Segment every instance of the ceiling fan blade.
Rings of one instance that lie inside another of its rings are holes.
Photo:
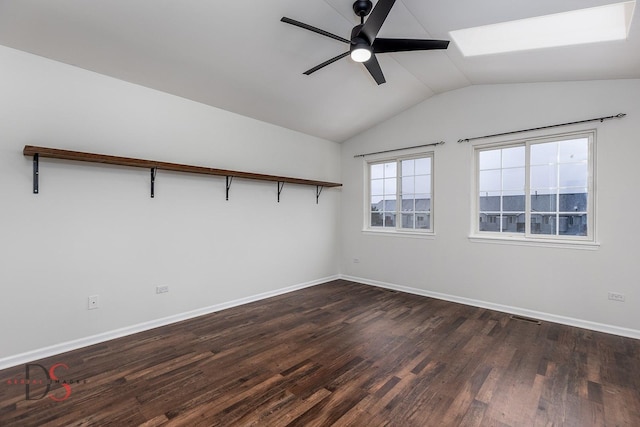
[[[351,52],[346,52],[342,54],[341,54],[322,63],[304,72],[303,74],[308,75],[309,75],[328,65],[332,64],[332,63],[349,55],[350,53]]]
[[[444,40],[432,40],[410,39],[398,39],[376,38],[372,45],[373,50],[375,53],[398,52],[405,51],[428,50],[447,49],[450,41]]]
[[[362,27],[359,33],[363,33],[368,38],[370,42],[374,41],[396,0],[379,0],[378,2],[371,12],[368,18]]]
[[[378,85],[385,83],[386,81],[380,66],[375,55],[371,55],[373,56],[367,61],[363,63],[367,69]]]
[[[282,17],[280,21],[302,28],[322,35],[348,44],[351,41],[344,38],[321,29],[312,26],[286,17]]]

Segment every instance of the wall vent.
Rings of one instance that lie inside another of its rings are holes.
[[[517,315],[510,315],[510,319],[522,321],[534,324],[541,325],[541,321],[536,319],[529,318]]]

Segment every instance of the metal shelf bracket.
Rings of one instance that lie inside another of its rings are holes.
[[[155,193],[155,181],[157,169],[157,167],[152,167],[150,170],[150,197],[154,199]]]
[[[226,199],[228,202],[229,198],[229,192],[233,178],[233,176],[226,176]]]
[[[33,193],[38,195],[39,191],[39,153],[38,155],[37,153],[33,155]]]
[[[316,204],[318,204],[319,197],[324,187],[325,186],[321,186],[317,185],[316,188]]]
[[[282,182],[278,181],[277,184],[278,190],[278,194],[277,198],[279,204],[280,201],[280,196],[285,183],[286,182]]]

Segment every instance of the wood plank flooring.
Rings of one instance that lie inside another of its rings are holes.
[[[37,361],[31,367],[30,401],[25,396],[25,365],[0,371],[0,426],[128,426],[404,426],[640,426],[640,341],[551,323],[534,324],[512,319],[506,314],[344,281],[336,281]],[[71,393],[66,400],[67,388],[54,382],[47,393],[46,371],[57,363],[65,363],[52,371],[59,380],[76,383],[68,384]]]

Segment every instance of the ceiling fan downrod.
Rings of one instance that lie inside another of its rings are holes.
[[[353,10],[356,15],[360,17],[362,25],[364,22],[364,17],[368,15],[371,11],[373,7],[372,1],[368,0],[356,0],[353,5]]]

